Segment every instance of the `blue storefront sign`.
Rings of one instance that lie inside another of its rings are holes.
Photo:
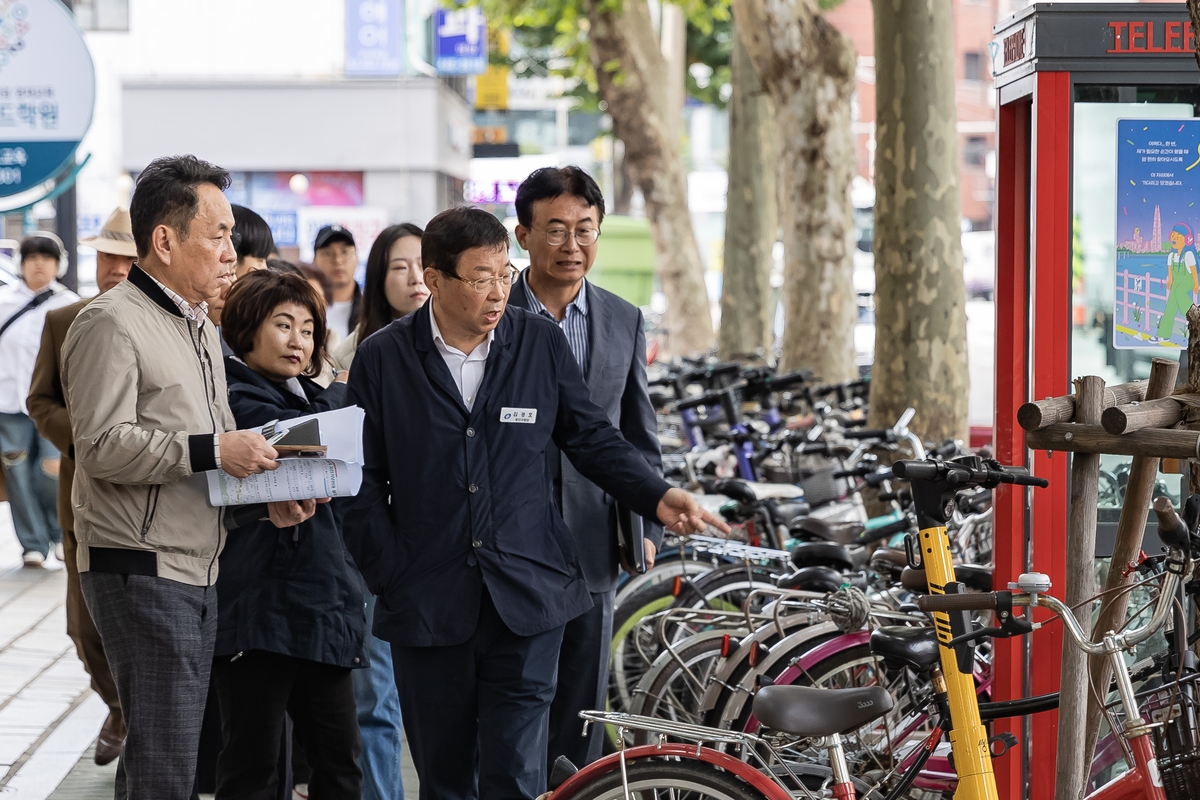
[[[403,74],[404,39],[405,35],[403,0],[345,0],[345,62],[344,73],[349,76],[395,77]]]
[[[270,228],[274,242],[278,246],[285,246],[290,247],[298,245],[297,232],[298,228],[297,221],[297,213],[293,211],[265,211],[262,215]]]
[[[481,9],[475,6],[451,10],[437,10],[435,18],[435,39],[434,66],[439,73],[449,75],[475,75],[486,72],[488,59],[487,24]]]
[[[14,195],[34,188],[58,174],[67,165],[91,123],[95,91],[93,65],[83,37],[66,7],[58,0],[23,0],[0,4],[0,198]]]

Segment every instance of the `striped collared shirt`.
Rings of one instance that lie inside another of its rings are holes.
[[[179,309],[184,318],[195,323],[197,328],[202,327],[207,316],[208,306],[206,302],[202,301],[196,304],[192,304],[147,273],[156,284]]]
[[[582,281],[576,298],[567,306],[564,320],[557,320],[531,290],[527,282],[524,287],[532,310],[556,322],[565,334],[572,352],[583,374],[587,375],[589,357],[587,285],[586,281]]]

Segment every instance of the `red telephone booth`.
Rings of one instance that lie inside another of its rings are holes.
[[[1153,190],[1139,200],[1118,184],[1118,151],[1136,142],[1118,134],[1137,120],[1180,120],[1200,117],[1200,79],[1193,35],[1185,3],[1109,4],[1048,3],[1032,5],[997,25],[990,51],[998,96],[995,442],[999,461],[1025,465],[1052,484],[1047,490],[999,491],[996,504],[995,585],[1000,588],[1030,567],[1050,575],[1060,597],[1065,587],[1065,547],[1069,492],[1068,454],[1027,451],[1015,414],[1022,402],[1070,393],[1072,376],[1099,374],[1112,385],[1147,376],[1151,357],[1180,357],[1180,343],[1155,337],[1151,288],[1145,288],[1147,307],[1140,312],[1128,303],[1134,285],[1118,285],[1118,267],[1124,259],[1162,243],[1172,213],[1185,216],[1191,211],[1157,206]],[[1023,743],[994,764],[1002,797],[1050,800],[1054,794],[1057,714],[1047,713],[1014,722],[1008,727]],[[1026,640],[998,641],[995,648],[995,699],[1006,699],[1057,691],[1062,640],[1061,626],[1051,624]],[[1119,511],[1120,479],[1127,459],[1103,458],[1097,555],[1108,555]],[[1178,498],[1179,476],[1161,476],[1170,493]]]

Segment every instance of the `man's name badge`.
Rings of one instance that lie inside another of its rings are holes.
[[[500,421],[503,423],[513,423],[532,424],[536,423],[537,413],[537,408],[522,408],[502,407],[500,414]]]

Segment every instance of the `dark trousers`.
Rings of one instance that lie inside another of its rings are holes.
[[[216,589],[192,586],[159,577],[87,572],[80,575],[81,590],[104,646],[125,717],[127,732],[125,748],[118,764],[115,785],[115,800],[188,800],[192,795],[199,737],[207,693],[216,631]]]
[[[485,589],[475,633],[461,645],[430,647],[391,646],[405,732],[419,779],[421,800],[531,800],[546,790],[546,761],[549,707],[553,696],[563,626],[529,637],[516,635],[504,624]]]
[[[558,681],[550,712],[548,769],[559,756],[566,756],[576,767],[580,768],[600,758],[605,726],[596,724],[588,725],[588,736],[583,734],[584,722],[578,715],[583,710],[602,710],[606,709],[615,590],[592,594],[594,606],[566,624],[558,662],[558,674],[570,678]]]
[[[213,679],[221,709],[223,745],[217,764],[217,799],[222,800],[275,800],[278,794],[280,748],[286,728],[286,716],[291,716],[312,770],[308,789],[313,800],[360,800],[361,772],[357,763],[360,745],[351,669],[263,651],[248,651],[234,660],[224,656],[213,660]]]
[[[80,589],[80,578],[76,560],[78,547],[74,531],[63,529],[64,561],[67,575],[66,604],[67,634],[74,642],[77,654],[91,679],[91,687],[109,707],[109,712],[117,721],[116,734],[124,734],[124,723],[119,698],[102,641],[89,612]]]

